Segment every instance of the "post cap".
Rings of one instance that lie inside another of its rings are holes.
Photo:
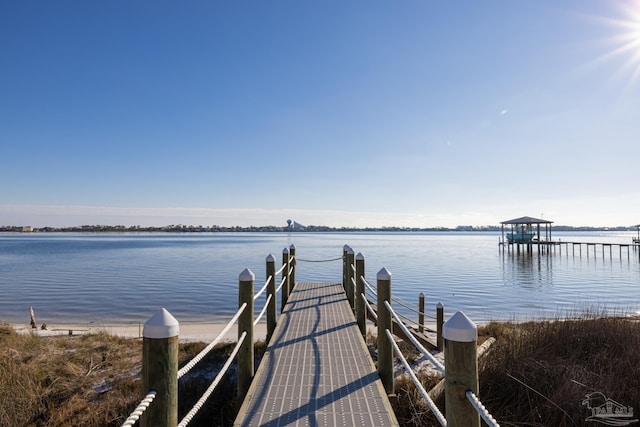
[[[244,268],[246,269],[242,271],[239,276],[239,281],[245,282],[250,281],[254,281],[255,279],[255,274],[248,268]]]
[[[290,246],[291,251],[292,250],[295,250],[296,248],[296,246],[292,243]]]
[[[143,338],[164,339],[178,336],[179,332],[179,322],[164,308],[162,308],[151,316],[145,323],[143,329]]]
[[[350,247],[346,244],[343,246],[343,250],[346,252]]]
[[[424,297],[424,293],[422,292],[420,292],[419,297]]]
[[[445,308],[444,307],[442,303],[440,301],[436,306],[436,308],[441,309]]]
[[[457,311],[443,326],[443,337],[449,341],[464,342],[472,342],[477,341],[477,327],[474,322],[469,319],[462,311]]]
[[[389,272],[384,266],[377,274],[377,280],[390,280],[391,278],[391,272]]]
[[[365,259],[364,255],[360,252],[358,252],[358,254],[356,256],[356,260],[357,260],[361,261]]]
[[[266,258],[266,262],[275,262],[276,259],[275,258],[272,254],[269,254]]]
[[[346,253],[350,255],[354,254],[354,250],[350,247],[348,247],[346,251],[348,252]]]
[[[285,247],[282,252],[284,254],[289,254],[289,251],[287,247]]]

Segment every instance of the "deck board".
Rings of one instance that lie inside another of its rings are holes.
[[[270,343],[235,422],[235,426],[372,426],[381,427],[398,425],[365,344],[361,336],[341,284],[337,283],[298,283],[289,298]]]

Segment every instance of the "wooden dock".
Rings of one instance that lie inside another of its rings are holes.
[[[610,259],[614,253],[613,248],[617,248],[619,253],[619,257],[623,258],[623,251],[629,259],[631,250],[637,251],[640,246],[637,242],[629,243],[586,242],[568,241],[555,240],[557,241],[544,241],[538,242],[534,241],[527,243],[510,243],[499,241],[499,244],[502,248],[507,247],[509,251],[514,251],[518,253],[523,252],[532,252],[535,248],[539,252],[545,252],[549,253],[554,252],[558,249],[558,253],[562,255],[564,249],[564,254],[569,255],[569,247],[571,247],[571,254],[575,256],[577,247],[577,254],[582,256],[582,248],[585,247],[587,256],[601,254],[603,258],[608,251]]]
[[[275,331],[236,419],[234,426],[373,426],[378,427],[399,426],[346,297],[342,283],[297,283],[285,306]]]

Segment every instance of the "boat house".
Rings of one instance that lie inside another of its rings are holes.
[[[505,237],[506,235],[506,243],[511,244],[531,244],[545,242],[551,242],[551,224],[554,222],[552,221],[526,216],[501,222],[502,235],[501,244],[505,244]],[[510,232],[505,233],[505,225],[510,228]],[[541,225],[544,225],[544,230],[541,230]]]

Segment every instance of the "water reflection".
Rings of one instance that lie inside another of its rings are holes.
[[[502,272],[503,284],[510,286],[515,286],[532,289],[541,289],[553,285],[553,256],[540,255],[525,251],[520,253],[513,251],[509,252],[502,252]]]

